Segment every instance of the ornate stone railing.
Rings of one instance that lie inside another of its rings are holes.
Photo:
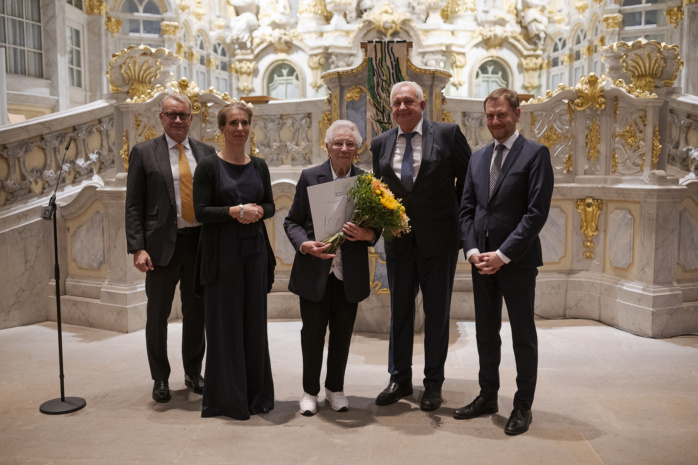
[[[0,203],[0,208],[15,205],[30,199],[47,195],[55,188],[57,181],[61,186],[76,185],[115,166],[114,136],[114,101],[102,100],[67,111],[0,128]],[[57,179],[65,147],[69,139],[71,144],[66,156],[61,181]]]
[[[685,180],[692,178],[695,179],[698,168],[698,96],[678,95],[669,98],[669,113],[668,122],[669,128],[667,145],[668,151],[668,169],[675,168],[675,175]]]

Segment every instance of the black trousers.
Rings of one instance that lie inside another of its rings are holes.
[[[479,372],[480,395],[487,399],[496,399],[500,385],[499,368],[501,357],[501,339],[500,335],[502,306],[502,298],[506,302],[510,322],[517,373],[517,391],[514,398],[514,407],[529,410],[533,402],[537,378],[538,353],[536,328],[534,318],[535,287],[538,270],[534,268],[521,270],[508,270],[505,266],[493,275],[480,275],[473,266],[472,273],[476,321],[476,336],[480,367]]]
[[[177,284],[179,283],[182,307],[182,357],[185,374],[196,375],[201,372],[203,358],[205,351],[204,322],[204,311],[203,298],[194,295],[194,273],[199,234],[178,235],[173,257],[166,266],[158,266],[146,273],[147,314],[146,327],[146,345],[152,380],[168,380],[171,371],[167,353],[167,326]]]
[[[444,380],[444,367],[448,352],[450,308],[458,252],[454,251],[437,257],[422,257],[415,240],[411,256],[405,257],[387,257],[387,270],[391,299],[391,319],[388,370],[391,376],[391,382],[403,383],[412,381],[412,362],[414,338],[415,299],[421,286],[425,318],[424,341],[425,363],[423,385],[440,389]]]
[[[328,345],[327,370],[325,381],[325,387],[333,392],[343,391],[345,373],[353,329],[359,303],[351,303],[346,300],[343,282],[336,278],[334,274],[330,274],[324,296],[320,301],[316,302],[300,297],[300,308],[303,325],[301,331],[301,342],[303,361],[303,390],[310,395],[317,395],[320,390],[320,380],[326,331],[328,327],[330,331]]]

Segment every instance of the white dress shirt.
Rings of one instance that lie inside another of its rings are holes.
[[[416,179],[421,165],[422,153],[422,134],[423,119],[422,118],[412,131],[416,133],[411,140],[411,144],[413,152],[413,167],[414,179]],[[405,133],[398,127],[398,132],[397,139],[392,156],[391,166],[399,179],[402,180],[401,174],[402,160],[406,145],[406,138],[400,136]]]
[[[173,179],[176,203],[177,215],[177,225],[178,229],[194,227],[201,225],[195,221],[191,223],[185,220],[182,216],[179,169],[179,150],[176,146],[177,142],[165,134],[168,148],[169,158]],[[190,168],[193,177],[197,164],[196,160],[191,149],[188,136],[182,143]]]
[[[503,151],[502,156],[501,166],[503,167],[508,154],[511,148],[516,140],[519,136],[518,129],[512,135],[501,144],[505,147]],[[506,264],[510,263],[511,259],[510,259],[499,250],[495,251],[502,261]],[[470,256],[476,253],[480,253],[479,248],[474,248],[466,251],[466,259],[469,260]],[[490,166],[490,172],[494,162],[496,149],[497,145],[500,143],[495,140],[493,148],[493,154]]]

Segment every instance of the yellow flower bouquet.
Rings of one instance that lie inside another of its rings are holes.
[[[354,186],[348,192],[348,196],[354,203],[354,208],[350,222],[365,228],[383,230],[383,236],[387,240],[409,233],[411,229],[409,219],[405,213],[405,208],[384,183],[374,177],[373,173],[365,173],[358,176]],[[326,252],[333,253],[341,246],[346,239],[345,234],[341,231],[322,242],[333,244]]]

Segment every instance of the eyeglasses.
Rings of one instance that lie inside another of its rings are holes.
[[[356,148],[356,144],[353,142],[346,142],[336,141],[331,144],[333,148],[338,149],[342,149],[345,145],[348,150],[352,150]]]
[[[190,118],[191,114],[192,113],[188,113],[180,112],[182,113],[174,112],[163,112],[162,114],[166,116],[169,120],[174,121],[179,117],[180,121],[184,121]]]

